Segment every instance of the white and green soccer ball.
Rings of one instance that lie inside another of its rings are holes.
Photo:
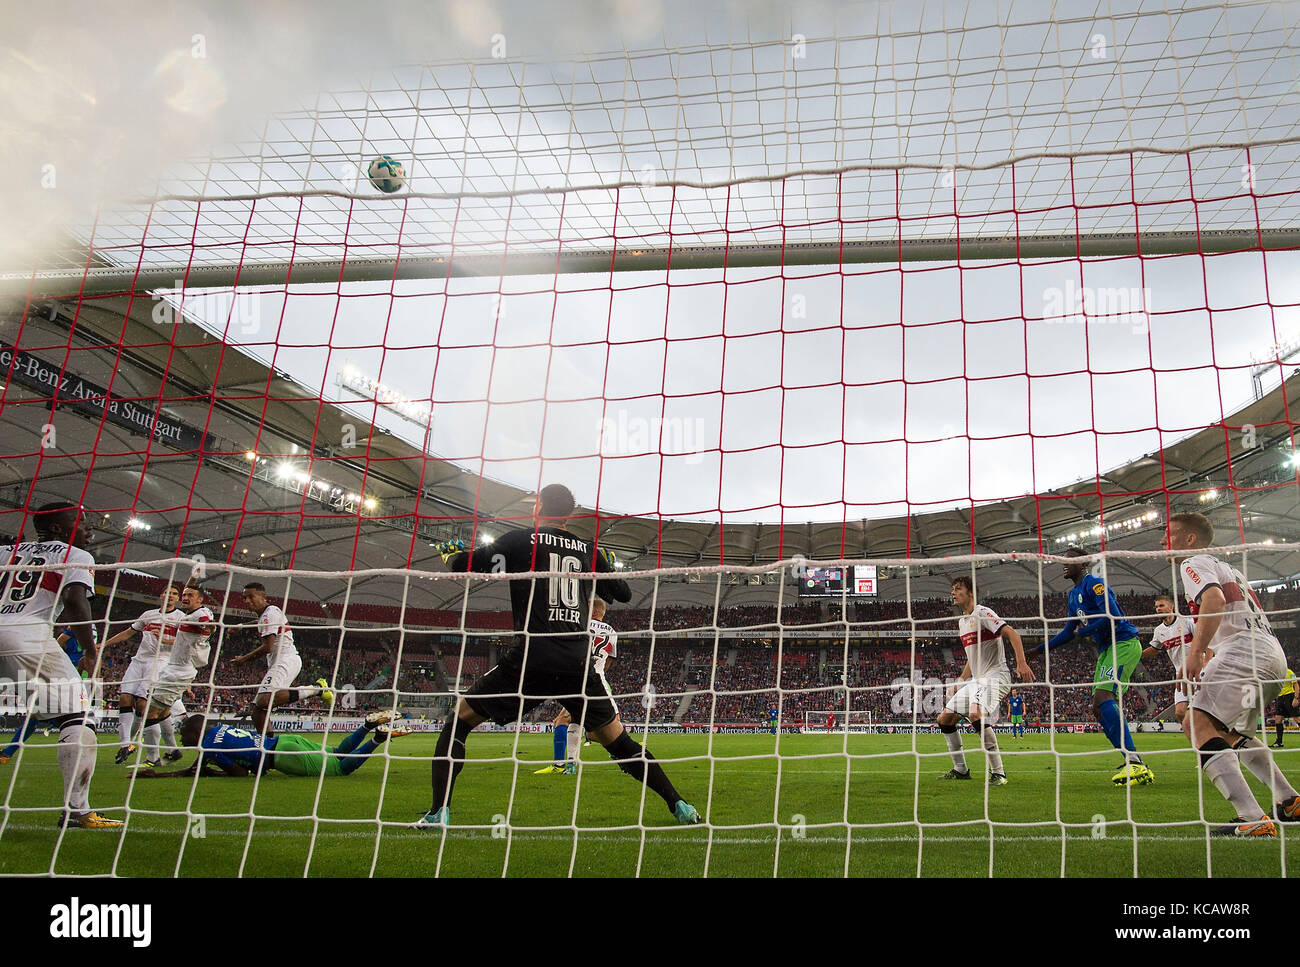
[[[393,193],[398,191],[405,185],[405,173],[402,164],[390,156],[384,155],[376,158],[371,161],[367,170],[368,178],[374,187],[384,193]]]

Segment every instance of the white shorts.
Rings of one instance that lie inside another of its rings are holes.
[[[197,676],[197,671],[191,667],[187,670],[166,664],[153,684],[149,698],[150,708],[170,709],[180,702],[185,692],[191,685]]]
[[[1199,685],[1190,700],[1190,708],[1210,714],[1229,730],[1245,735],[1254,735],[1262,710],[1275,700],[1280,692],[1287,673],[1286,657],[1277,641],[1273,637],[1241,634],[1223,642],[1215,649],[1216,654],[1204,667]]]
[[[51,635],[49,626],[41,624],[0,626],[0,676],[8,681],[4,689],[12,694],[1,696],[7,704],[18,698],[22,699],[23,707],[31,710],[33,718],[45,719],[83,712],[87,686],[67,655]]]
[[[1174,706],[1189,702],[1189,697],[1180,688],[1176,687],[1174,694]]]
[[[137,656],[132,659],[120,684],[121,694],[127,694],[140,698],[146,697],[150,685],[159,672],[159,660],[157,656],[149,658],[141,658]]]
[[[178,698],[172,705],[169,711],[169,715],[174,718],[183,717],[187,714],[187,710],[182,700]]]
[[[290,688],[300,672],[302,667],[302,661],[300,656],[295,654],[281,659],[269,668],[258,689],[257,695],[276,692]]]
[[[1009,693],[1011,686],[1010,678],[997,675],[969,681],[946,703],[945,709],[969,719],[972,708],[978,706],[984,718],[991,723],[998,721],[1002,703]]]

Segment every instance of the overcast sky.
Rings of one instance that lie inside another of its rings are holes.
[[[826,240],[892,237],[898,215],[909,239],[972,234],[1130,231],[1140,201],[1143,231],[1265,227],[1291,220],[1300,171],[1293,145],[1243,151],[1162,157],[1029,161],[982,171],[968,169],[1046,151],[1091,152],[1150,145],[1166,149],[1293,136],[1300,114],[1294,89],[1295,8],[1258,2],[1170,15],[1161,3],[1114,16],[1108,3],[1054,20],[1052,3],[797,5],[607,3],[592,11],[478,0],[446,5],[444,19],[397,3],[358,26],[353,5],[232,5],[219,16],[202,6],[172,5],[141,23],[87,4],[58,19],[9,11],[0,83],[11,110],[0,142],[31,177],[6,187],[3,208],[40,226],[67,225],[121,265],[324,258],[417,254],[574,250],[613,234],[649,245],[719,243],[724,226],[746,242]],[[1155,426],[1178,436],[1217,421],[1250,398],[1250,358],[1300,334],[1296,256],[1270,256],[1266,305],[1262,256],[1208,258],[1122,260],[1079,266],[862,266],[786,269],[720,271],[596,274],[344,286],[295,288],[292,295],[241,296],[241,324],[228,325],[229,296],[186,306],[214,331],[330,398],[353,400],[333,379],[348,364],[413,398],[436,401],[428,452],[522,487],[563,478],[583,502],[617,512],[690,516],[720,509],[752,519],[891,516],[904,507],[1012,497],[1088,477],[1162,445]],[[412,190],[456,198],[380,198],[363,180],[366,161],[382,152],[403,160]],[[886,166],[869,174],[793,179],[712,191],[672,190],[671,181],[709,182],[863,164]],[[643,181],[611,193],[527,194],[512,200],[461,195]],[[1111,309],[1085,326],[1072,303],[1081,286]],[[152,190],[205,197],[150,206],[111,204]],[[223,203],[225,195],[306,191],[307,198]],[[380,417],[417,446],[424,433],[409,421]],[[55,164],[58,184],[34,189],[46,164]]]
[[[544,291],[502,300],[506,310],[494,321],[494,295],[394,298],[355,298],[366,286],[349,286],[349,298],[307,293],[265,296],[258,312],[271,329],[226,338],[257,342],[246,349],[334,401],[357,400],[335,381],[348,365],[412,399],[435,399],[428,452],[522,487],[567,480],[583,502],[606,510],[683,517],[721,509],[757,519],[777,519],[781,506],[808,505],[808,520],[862,517],[892,516],[913,505],[1000,499],[1051,489],[1123,464],[1164,444],[1220,420],[1251,399],[1251,355],[1300,336],[1300,312],[1254,306],[1263,290],[1263,257],[1253,254],[1202,261],[1198,256],[1147,262],[1147,312],[1142,312],[1137,259],[1087,267],[1087,279],[1097,291],[1134,293],[1135,311],[1093,318],[1053,309],[1079,288],[1064,265],[1026,267],[1023,303],[1016,267],[925,272],[920,264],[847,280],[841,305],[839,276],[785,281],[785,314],[780,279],[764,268],[729,272],[725,308],[720,272],[675,272],[670,296],[660,274],[618,274],[614,291],[551,293],[555,278],[513,278],[508,285]],[[1300,264],[1290,255],[1268,257],[1273,302],[1300,302]],[[419,446],[424,431],[411,421],[380,415],[381,424]],[[319,348],[319,319],[339,309],[329,352]],[[561,276],[558,289],[605,285],[609,276]],[[374,418],[374,404],[343,403],[360,417]],[[793,318],[789,307],[802,294],[804,317]],[[430,287],[413,281],[396,292]],[[900,277],[904,323],[898,316]]]

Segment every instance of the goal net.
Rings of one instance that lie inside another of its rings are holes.
[[[65,247],[0,269],[0,530],[17,548],[0,566],[1,726],[17,734],[0,777],[0,872],[137,875],[1226,875],[1296,873],[1284,839],[1243,855],[1210,840],[1235,812],[1203,776],[1175,711],[1176,670],[1163,646],[1136,661],[1164,621],[1191,615],[1186,580],[1161,547],[1175,514],[1203,513],[1240,592],[1295,666],[1300,577],[1294,413],[1300,320],[1294,9],[1244,3],[1083,19],[946,22],[929,7],[760,41],[590,55],[572,64],[505,56],[405,70],[268,122],[262,137],[174,167],[147,202],[111,205],[66,226]],[[79,619],[62,598],[74,568],[38,547],[37,510],[56,500],[76,504],[95,560],[91,617],[103,645],[85,662],[84,713],[99,725],[90,807],[127,827],[93,842],[57,825],[68,805],[55,727],[28,684],[65,666],[48,641]],[[196,711],[243,750],[207,760],[240,780],[147,776],[171,750],[166,733],[143,734],[130,697],[172,696],[158,657],[135,663],[150,628],[163,647],[210,648],[177,698],[175,772],[198,764],[182,733]],[[558,483],[577,499],[554,551],[515,568],[509,551],[540,524],[532,494]],[[583,710],[613,700],[627,736],[587,715],[572,758],[555,725],[576,686]],[[1073,587],[1092,588],[1091,634],[1125,644],[1123,658],[1082,639],[1041,650],[1070,627]],[[1113,784],[1126,762],[1110,737],[1125,730],[1157,784]],[[566,684],[501,683],[515,660],[545,665]],[[368,174],[382,155],[403,163],[401,190],[381,193]],[[1271,700],[1280,676],[1257,662],[1240,693]],[[595,566],[612,634],[586,631]],[[488,719],[466,737],[447,727],[460,708]],[[998,618],[959,621],[961,591]],[[28,601],[44,602],[38,643],[22,619]],[[450,825],[408,827],[450,801]],[[200,606],[168,601],[189,582],[203,592]],[[1073,547],[1092,582],[1067,577]],[[602,682],[587,657],[609,642]],[[1275,754],[1285,777],[1298,770],[1286,747]],[[1263,810],[1274,793],[1248,778]]]

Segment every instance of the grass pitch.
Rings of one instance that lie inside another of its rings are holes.
[[[350,777],[319,781],[272,774],[253,779],[137,780],[112,762],[116,742],[103,738],[91,805],[110,816],[129,819],[125,832],[56,829],[60,783],[52,740],[37,739],[0,773],[8,807],[0,818],[0,873],[111,874],[134,876],[619,876],[1073,876],[1203,877],[1300,875],[1300,847],[1286,826],[1277,841],[1208,840],[1205,822],[1226,823],[1232,810],[1202,777],[1182,735],[1140,734],[1137,742],[1157,777],[1155,785],[1128,789],[1110,783],[1120,759],[1100,735],[1001,737],[1010,784],[991,789],[982,781],[984,754],[967,752],[973,781],[938,781],[950,763],[939,735],[908,736],[853,735],[767,735],[651,735],[648,744],[685,798],[705,813],[709,826],[679,828],[660,800],[617,770],[595,744],[584,749],[580,776],[533,775],[551,759],[550,735],[473,734],[447,834],[407,830],[429,803],[433,734],[402,738]],[[1299,748],[1278,760],[1288,775],[1300,771]]]

